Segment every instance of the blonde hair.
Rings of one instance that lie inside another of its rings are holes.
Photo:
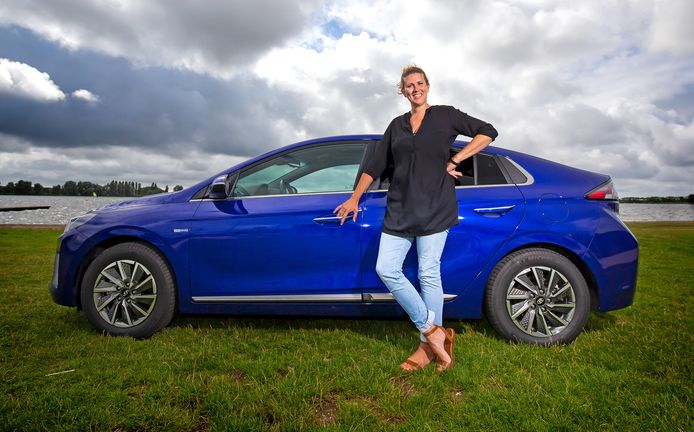
[[[404,85],[405,87],[404,79],[408,76],[415,73],[421,73],[424,77],[426,84],[429,85],[429,81],[427,76],[423,69],[419,67],[415,64],[410,64],[404,67],[403,66],[401,77],[399,82],[396,86],[399,94],[403,94]]]

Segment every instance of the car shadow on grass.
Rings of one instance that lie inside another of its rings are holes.
[[[195,330],[212,329],[251,329],[277,331],[313,330],[318,331],[351,331],[375,339],[411,343],[412,336],[416,334],[416,330],[410,322],[403,318],[385,318],[381,319],[365,318],[345,318],[337,317],[327,318],[305,317],[268,317],[246,317],[217,315],[213,316],[193,316],[186,315],[176,317],[169,327],[174,328],[187,328]],[[502,341],[506,340],[499,336],[485,319],[469,320],[463,320],[454,319],[444,321],[444,327],[453,327],[458,335],[476,334]]]
[[[588,333],[596,331],[601,331],[609,328],[614,326],[617,321],[616,317],[607,313],[602,312],[592,311],[589,316],[588,322],[587,322],[583,332]]]

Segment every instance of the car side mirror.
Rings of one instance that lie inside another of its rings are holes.
[[[215,178],[209,188],[208,197],[209,199],[218,200],[226,199],[232,195],[232,188],[234,187],[236,180],[238,176],[237,173],[231,173],[227,175]]]
[[[209,194],[208,195],[210,199],[227,199],[226,188],[226,176],[220,176],[215,178],[209,190]]]

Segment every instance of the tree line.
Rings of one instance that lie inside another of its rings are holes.
[[[645,197],[630,197],[620,198],[619,202],[630,203],[685,203],[694,204],[694,194],[690,194],[687,196],[669,196],[661,197],[657,196]]]
[[[113,180],[105,185],[101,185],[87,181],[67,181],[62,185],[44,186],[39,183],[35,183],[25,180],[20,180],[16,182],[9,182],[4,185],[0,184],[0,194],[9,195],[51,195],[74,196],[97,196],[136,197],[160,193],[169,192],[169,187],[167,184],[164,189],[159,188],[156,183],[143,187],[141,183],[132,181],[119,181]],[[172,189],[176,191],[184,189],[181,185],[177,185]]]

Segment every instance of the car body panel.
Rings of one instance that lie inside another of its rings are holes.
[[[354,135],[311,140],[274,150],[223,171],[181,191],[114,204],[99,210],[89,222],[67,231],[60,238],[50,293],[59,305],[78,306],[79,275],[100,247],[124,240],[145,242],[160,252],[175,273],[178,311],[187,314],[298,315],[369,317],[406,316],[395,302],[371,301],[364,294],[387,292],[373,270],[385,207],[385,191],[374,190],[363,195],[358,220],[341,226],[331,223],[317,223],[314,218],[330,218],[332,211],[349,193],[310,194],[301,196],[249,197],[220,200],[195,199],[218,177],[238,172],[257,163],[293,149],[320,144],[379,140],[379,135]],[[507,255],[522,248],[546,245],[580,261],[598,296],[598,309],[604,311],[627,307],[634,299],[639,244],[618,217],[616,201],[588,201],[583,195],[608,180],[608,176],[574,168],[491,145],[484,152],[510,160],[527,174],[527,181],[518,185],[457,187],[460,225],[451,228],[442,259],[442,275],[445,293],[451,295],[443,310],[446,318],[481,318],[486,281],[497,263]],[[262,301],[205,301],[204,297],[224,297],[258,295],[267,297]],[[414,249],[405,261],[405,273],[416,284],[416,263]],[[293,297],[279,302],[271,296],[316,295],[326,296],[317,301],[302,301],[305,297]],[[495,208],[512,207],[502,215],[474,210]],[[332,294],[342,296],[339,301],[331,301]],[[461,147],[467,143],[457,142],[453,145]]]
[[[138,241],[152,246],[162,254],[174,271],[178,288],[188,292],[189,273],[188,248],[188,233],[193,215],[200,203],[187,201],[181,202],[172,202],[161,197],[161,201],[130,201],[107,206],[96,214],[89,222],[61,235],[60,250],[60,261],[57,286],[50,287],[54,298],[59,298],[58,303],[67,306],[77,306],[79,297],[78,293],[80,272],[84,269],[82,265],[92,252],[104,244],[109,244],[115,239],[126,241]]]
[[[289,195],[202,202],[191,228],[191,294],[203,302],[205,297],[256,295],[260,296],[312,294],[360,294],[360,225],[351,221],[342,226],[336,223],[332,211],[349,197],[349,193],[313,195]]]
[[[525,204],[523,197],[515,185],[502,186],[466,186],[456,188],[459,212],[459,224],[450,229],[441,260],[442,281],[446,294],[460,295],[480,270],[517,227],[523,217]],[[387,293],[388,291],[376,273],[375,268],[381,232],[381,223],[385,213],[386,191],[369,192],[364,202],[362,244],[364,250],[362,268],[364,291],[371,293]],[[405,274],[418,288],[416,250],[416,245],[413,245],[406,258],[403,268]],[[496,213],[482,211],[507,206],[511,207],[508,211]]]

